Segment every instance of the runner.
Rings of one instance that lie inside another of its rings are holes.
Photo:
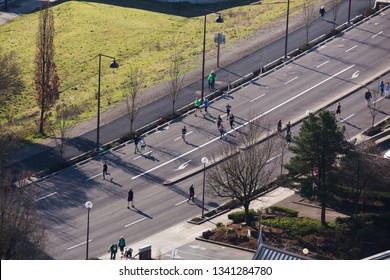
[[[187,142],[185,138],[185,137],[187,133],[186,127],[184,126],[182,130],[182,138],[184,142]]]
[[[205,118],[205,115],[209,115],[210,117],[210,114],[208,112],[209,102],[207,98],[204,98],[203,104],[205,113],[204,116]]]
[[[134,140],[134,154],[138,154],[136,153],[139,152],[138,143],[139,145],[139,140],[140,140],[138,135],[136,134],[134,137],[133,142]]]
[[[222,120],[221,116],[219,115],[217,119],[217,124],[218,130],[223,121]]]
[[[224,135],[226,132],[226,131],[222,123],[221,123],[219,127],[220,137],[220,139],[222,139]]]
[[[228,104],[227,103],[226,108],[227,119],[229,119],[231,108],[232,107]]]
[[[371,94],[370,90],[369,88],[365,94],[365,98],[367,102],[367,107],[369,107],[371,102],[372,95]]]
[[[142,137],[140,141],[141,151],[140,149],[141,154],[145,151],[146,145],[146,143],[144,137]]]
[[[336,113],[336,117],[339,117],[341,120],[341,106],[339,101],[337,106]]]
[[[282,122],[280,119],[277,124],[277,130],[279,133],[282,132]]]
[[[234,122],[235,118],[233,114],[230,114],[229,121],[231,128],[232,130],[234,127]]]
[[[197,117],[197,113],[200,109],[201,104],[202,102],[200,98],[197,98],[194,103],[195,107],[195,117]]]

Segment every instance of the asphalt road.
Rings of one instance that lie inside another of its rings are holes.
[[[253,80],[228,96],[212,103],[209,110],[213,117],[219,115],[224,116],[225,106],[227,102],[232,106],[232,111],[237,117],[236,129],[229,130],[226,140],[220,140],[215,118],[190,115],[181,120],[151,134],[146,137],[147,149],[144,156],[134,154],[132,144],[114,150],[76,165],[36,183],[38,209],[43,212],[48,228],[49,240],[47,253],[57,259],[81,259],[85,258],[86,226],[87,212],[83,204],[90,199],[94,205],[90,213],[90,229],[89,256],[100,256],[106,253],[108,245],[123,235],[130,244],[200,214],[201,210],[202,184],[202,173],[169,186],[163,186],[162,183],[202,168],[201,159],[204,155],[211,159],[225,143],[235,141],[239,136],[239,128],[252,119],[268,120],[276,127],[277,119],[294,122],[305,116],[307,111],[315,111],[329,104],[331,109],[336,108],[335,102],[341,100],[342,112],[340,124],[347,126],[347,138],[355,136],[371,125],[370,114],[364,99],[364,88],[343,99],[345,95],[376,77],[380,73],[386,72],[390,63],[388,18],[389,10],[385,13],[354,28],[304,56],[273,72],[262,78]],[[390,111],[390,99],[381,99],[377,120],[383,119]],[[194,184],[196,188],[196,204],[186,204],[189,184]],[[130,185],[134,190],[135,196],[134,203],[136,208],[128,210],[126,198]],[[110,175],[107,180],[103,180],[101,174],[103,160],[108,162]],[[205,203],[208,210],[224,202],[207,197]],[[182,125],[187,125],[188,133],[187,137],[188,143],[184,143],[180,138]],[[298,132],[298,127],[293,127],[293,134]],[[229,127],[224,117],[225,128]],[[383,80],[390,80],[387,75]]]
[[[216,71],[217,75],[217,87],[223,87],[252,72],[256,71],[266,64],[284,56],[285,42],[285,38],[283,35],[281,38],[262,48],[254,52],[247,55],[241,59],[228,65],[221,65],[221,68]],[[23,152],[19,155],[19,160],[11,165],[14,170],[30,170],[34,173],[46,169],[51,166],[56,165],[61,160],[56,149],[40,145],[41,144],[35,144],[28,149],[39,151],[30,155],[29,153]],[[164,116],[170,112],[171,105],[170,96],[166,96],[151,103],[143,107],[133,125],[135,129],[142,127]],[[72,139],[65,151],[65,158],[69,159],[94,149],[96,146],[96,130],[94,129]],[[124,116],[104,125],[101,125],[100,132],[100,143],[107,143],[125,135],[129,126],[128,117]],[[195,97],[200,95],[201,81],[200,79],[182,89],[181,94],[181,98],[178,100],[176,108],[180,108],[193,103]],[[331,20],[331,12],[326,13],[325,20],[318,19],[312,23],[310,30],[309,37],[309,41],[330,31],[333,27]],[[293,51],[304,44],[306,36],[304,29],[299,29],[289,34],[288,39],[288,52]],[[369,7],[369,0],[354,0],[351,9],[351,18],[362,13]],[[348,1],[342,1],[336,21],[337,24],[341,24],[347,21],[348,15]],[[162,90],[160,87],[154,90]]]

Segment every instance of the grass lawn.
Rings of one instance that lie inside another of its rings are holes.
[[[144,86],[149,87],[167,80],[167,74],[173,53],[177,52],[181,54],[186,72],[200,67],[203,38],[203,13],[205,6],[185,4],[186,12],[180,17],[180,11],[169,13],[148,9],[144,10],[118,4],[126,2],[116,1],[114,6],[106,3],[72,1],[67,1],[53,7],[55,24],[55,59],[61,84],[60,89],[61,98],[67,103],[83,109],[78,121],[96,115],[96,101],[95,97],[97,89],[98,53],[116,57],[121,68],[109,69],[111,59],[102,57],[101,78],[102,110],[107,109],[108,103],[115,104],[121,100],[124,89],[122,85],[126,79],[131,68],[138,68],[143,74]],[[7,108],[0,108],[0,124],[6,124],[5,111],[12,111],[14,116],[11,126],[25,132],[23,137],[29,138],[37,129],[36,122],[38,114],[38,108],[34,99],[35,92],[34,81],[34,63],[39,11],[18,17],[14,20],[0,27],[0,52],[5,53],[12,50],[16,52],[21,66],[26,87],[20,95],[15,97]],[[213,49],[213,32],[223,32],[227,37],[226,48],[259,28],[266,23],[284,15],[286,10],[286,3],[274,0],[266,0],[259,4],[248,4],[254,1],[236,1],[242,5],[221,10],[225,23],[219,24],[214,22],[215,15],[208,15],[207,20],[207,50]],[[297,0],[290,3],[291,12],[295,13],[303,0]],[[217,8],[226,8],[221,3]],[[193,8],[193,17],[190,12]],[[142,3],[146,1],[133,1]]]

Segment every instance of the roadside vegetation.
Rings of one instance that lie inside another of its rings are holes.
[[[102,111],[123,100],[124,83],[131,68],[138,69],[143,73],[142,88],[147,88],[168,80],[171,58],[174,52],[180,52],[182,59],[182,69],[186,72],[199,68],[201,59],[204,11],[205,6],[185,6],[184,16],[177,15],[179,11],[172,15],[167,7],[166,13],[131,8],[124,6],[106,3],[67,1],[53,7],[55,33],[54,37],[55,59],[60,86],[59,90],[61,102],[80,109],[80,115],[72,121],[77,122],[95,115],[97,109],[96,103],[98,60],[99,53],[115,56],[120,66],[119,70],[108,68],[110,61],[103,59],[101,75]],[[14,50],[16,57],[12,60],[21,70],[21,77],[24,87],[19,94],[12,96],[7,101],[8,105],[0,109],[0,125],[6,125],[22,132],[21,137],[27,139],[35,135],[38,129],[39,108],[34,100],[34,60],[37,44],[38,22],[39,11],[24,15],[0,27],[0,39],[1,43],[0,58]],[[223,48],[232,48],[235,44],[267,23],[284,16],[285,10],[285,3],[266,0],[258,4],[246,0],[242,6],[232,7],[222,10],[227,5],[217,4],[212,9],[221,11],[225,21],[222,25],[214,23],[214,14],[207,15],[207,56],[215,52],[213,32],[223,32],[227,37],[227,44]],[[290,2],[291,13],[295,14],[299,11],[302,0]]]

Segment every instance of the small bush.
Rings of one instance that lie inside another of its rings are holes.
[[[245,221],[245,212],[246,211],[243,210],[239,211],[233,212],[228,215],[228,219],[232,220],[234,224],[235,223],[241,223]],[[257,215],[256,211],[252,209],[250,209],[249,212],[250,220],[253,221],[255,216]]]
[[[382,131],[382,127],[378,126],[374,127],[372,127],[367,130],[364,134],[366,134],[368,136],[372,136],[377,134],[381,132]]]
[[[274,212],[272,213],[283,214],[284,216],[291,217],[298,217],[299,211],[293,210],[285,207],[275,206],[271,206],[270,209]]]

